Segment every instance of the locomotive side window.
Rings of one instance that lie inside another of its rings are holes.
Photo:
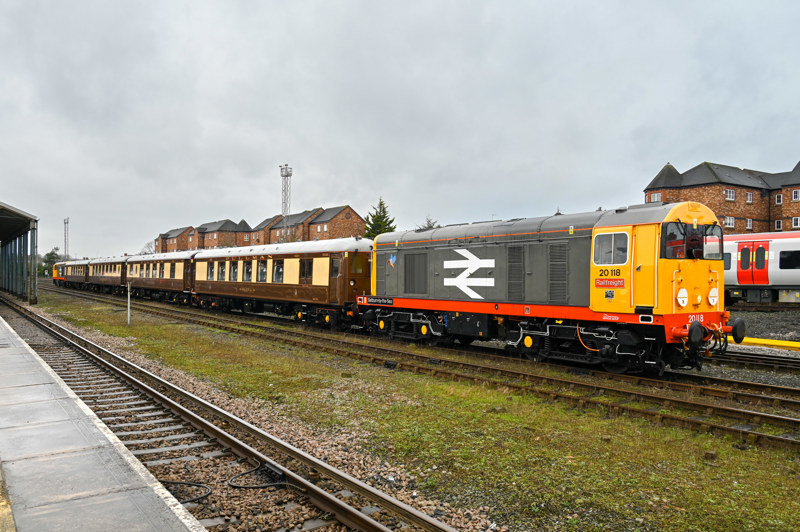
[[[793,250],[789,251],[781,251],[779,254],[779,269],[800,269],[800,250]]]
[[[594,245],[593,260],[595,265],[621,265],[627,263],[628,247],[628,235],[624,233],[611,233],[609,234],[600,234],[595,237]]]

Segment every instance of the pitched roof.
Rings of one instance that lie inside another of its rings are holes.
[[[198,233],[204,233],[217,231],[218,232],[235,232],[237,229],[237,224],[228,219],[220,220],[221,221],[210,222],[202,224],[196,228]]]
[[[159,235],[162,238],[174,238],[180,235],[186,231],[193,228],[188,226],[183,228],[172,229],[166,232]]]
[[[315,209],[303,211],[302,213],[291,214],[287,216],[278,223],[275,227],[278,228],[288,228],[300,225],[321,209],[320,207]]]
[[[242,232],[247,232],[252,231],[252,229],[248,223],[243,219],[236,225],[236,230]]]
[[[325,209],[309,223],[325,223],[331,220],[345,209],[347,208],[347,205]]]
[[[276,215],[266,219],[256,226],[253,229],[257,231],[261,230],[269,226],[274,222],[281,218],[283,216],[281,215]]]
[[[705,162],[681,174],[672,165],[667,164],[647,186],[644,191],[661,188],[678,188],[714,184],[721,184],[761,189],[774,189],[800,182],[800,163],[790,172],[774,174],[713,163]]]

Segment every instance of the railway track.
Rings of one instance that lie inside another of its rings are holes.
[[[366,344],[362,341],[324,333],[285,329],[270,325],[244,324],[222,317],[199,316],[195,313],[158,308],[153,313],[238,333],[290,343],[316,350],[322,350],[383,366],[458,380],[465,380],[570,403],[580,409],[595,408],[612,415],[625,414],[649,419],[659,423],[677,425],[701,431],[727,435],[753,443],[783,447],[800,447],[800,423],[797,390],[772,388],[754,383],[726,382],[705,378],[705,384],[682,383],[636,376],[624,376],[588,370],[571,369],[572,375],[563,376],[564,367],[526,362],[500,357],[490,361],[484,355],[479,363],[460,356],[447,357],[388,346]],[[555,367],[563,375],[552,375]]]
[[[324,462],[148,372],[117,355],[7,299],[0,297],[2,302],[47,333],[30,344],[148,468],[184,501],[205,527],[236,525],[270,529],[285,516],[284,528],[301,526],[307,529],[339,523],[350,530],[454,530],[445,524],[330,466]],[[254,496],[243,497],[241,491],[258,491]],[[312,517],[298,522],[298,514]]]

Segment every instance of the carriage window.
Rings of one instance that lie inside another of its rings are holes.
[[[309,278],[313,276],[313,259],[300,259],[300,278]]]
[[[613,233],[609,234],[600,234],[595,237],[593,258],[596,265],[619,265],[627,263],[628,239],[628,235],[624,233]]]
[[[170,279],[175,279],[175,265],[174,263],[170,263],[169,268],[169,275]]]
[[[160,263],[159,266],[159,278],[163,278],[165,277],[164,273],[165,269],[165,267],[164,263]]]
[[[751,253],[750,248],[742,248],[740,254],[741,254],[740,263],[740,270],[748,270],[750,267],[751,257]]]
[[[365,269],[366,262],[366,258],[365,254],[359,253],[353,253],[350,263],[350,274],[363,274]]]
[[[781,251],[779,254],[779,269],[800,269],[800,250],[794,250],[790,251]]]
[[[281,260],[273,260],[273,270],[272,281],[275,283],[283,283],[284,262],[281,258]]]
[[[248,282],[252,281],[252,260],[248,260],[243,262],[243,281]]]
[[[332,258],[334,259],[331,259],[331,271],[330,276],[333,277],[338,277],[339,273],[340,259],[336,258]]]
[[[267,260],[259,260],[257,266],[257,282],[266,282],[267,278]]]
[[[214,267],[215,263],[213,262],[208,262],[207,265],[207,280],[209,280],[213,281],[214,279]]]
[[[218,281],[222,281],[226,280],[226,263],[224,262],[219,262],[218,264],[217,279]]]

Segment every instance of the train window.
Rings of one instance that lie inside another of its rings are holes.
[[[741,248],[740,255],[740,270],[749,270],[751,261],[751,252],[750,248]]]
[[[171,279],[175,279],[175,265],[174,263],[170,263],[169,266],[169,278]]]
[[[243,282],[252,282],[252,260],[246,260],[243,264]]]
[[[257,282],[266,282],[267,278],[267,260],[259,260],[257,266]]]
[[[150,265],[148,262],[145,267],[145,277],[150,277]]]
[[[215,263],[213,262],[208,262],[207,265],[207,280],[213,281],[214,279],[214,267]]]
[[[766,266],[766,251],[764,247],[758,247],[755,253],[755,269],[759,270],[763,270]]]
[[[160,263],[159,266],[159,278],[165,278],[165,274],[164,276],[165,271],[165,267],[164,263]]]
[[[350,265],[350,274],[363,274],[365,269],[366,262],[366,258],[364,254],[360,253],[355,253],[351,256]]]
[[[600,234],[595,237],[593,259],[595,265],[619,265],[627,263],[628,239],[628,235],[624,233],[610,233],[606,234]]]
[[[405,292],[409,294],[426,294],[428,287],[427,283],[428,277],[428,258],[427,253],[419,253],[415,254],[406,254],[404,257],[404,284]]]
[[[300,278],[311,278],[313,275],[313,259],[300,259]]]
[[[731,253],[724,253],[723,257],[724,265],[724,270],[730,270],[731,268]]]
[[[338,258],[332,258],[331,261],[331,271],[330,276],[333,277],[338,277],[339,275],[340,259]]]
[[[226,279],[226,263],[222,261],[218,263],[217,272],[217,280],[220,281],[225,281]]]
[[[780,251],[779,256],[779,269],[800,269],[800,250],[792,250],[788,251]]]
[[[282,283],[283,281],[284,266],[284,262],[281,258],[281,260],[273,260],[273,270],[272,281],[275,283]]]
[[[238,280],[238,261],[232,261],[230,265],[229,278],[230,281],[237,282]]]

